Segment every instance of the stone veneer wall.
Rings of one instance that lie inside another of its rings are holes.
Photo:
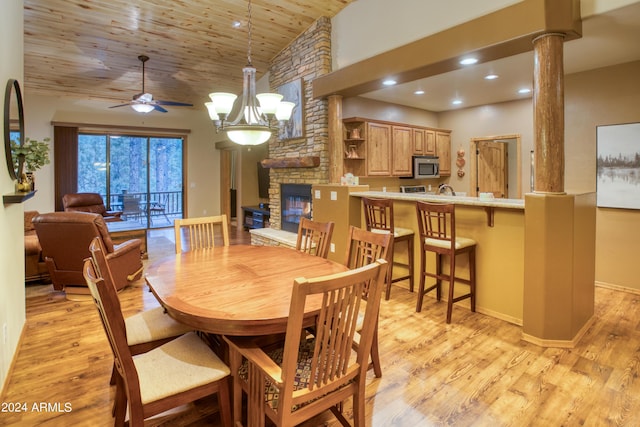
[[[312,82],[316,77],[331,72],[331,22],[329,18],[321,17],[273,59],[270,69],[270,85],[272,90],[301,77],[304,96],[303,111],[304,137],[300,139],[280,141],[273,137],[269,144],[269,158],[274,159],[320,156],[320,166],[313,168],[270,168],[270,185],[269,194],[271,215],[270,220],[272,228],[281,229],[280,184],[285,183],[316,184],[329,183],[328,122],[328,104],[326,100],[312,100]]]

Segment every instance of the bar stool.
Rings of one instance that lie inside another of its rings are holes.
[[[440,301],[442,292],[441,287],[442,280],[449,280],[449,293],[447,305],[447,314],[446,323],[451,323],[452,307],[453,303],[470,297],[471,311],[475,313],[475,292],[476,288],[475,267],[475,256],[476,242],[472,239],[456,236],[455,219],[455,204],[430,203],[417,201],[416,207],[421,246],[421,272],[416,312],[421,311],[424,294],[436,289],[437,300]],[[455,277],[456,256],[462,254],[468,254],[469,260],[469,279]],[[470,285],[469,293],[454,298],[454,285],[456,281]],[[426,252],[434,252],[436,257],[436,273],[427,272],[426,257]],[[448,275],[442,272],[442,255],[450,256],[450,270]],[[426,276],[436,278],[436,283],[425,290],[425,280]]]
[[[362,200],[364,206],[366,227],[368,231],[379,233],[391,233],[393,236],[389,258],[391,260],[388,271],[387,286],[385,294],[385,300],[390,299],[391,284],[402,280],[409,279],[409,288],[412,293],[414,290],[414,282],[413,273],[414,259],[413,248],[414,230],[394,226],[393,199],[376,199],[363,197]],[[406,242],[408,253],[408,264],[403,264],[393,262],[395,244],[399,242]],[[409,274],[401,277],[393,278],[393,268],[394,264],[402,265],[408,268]]]

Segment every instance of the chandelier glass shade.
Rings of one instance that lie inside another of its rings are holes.
[[[278,130],[278,125],[290,119],[295,103],[282,101],[283,95],[275,93],[266,93],[256,94],[256,85],[255,80],[256,70],[251,63],[251,0],[248,4],[248,64],[243,69],[243,91],[240,105],[236,112],[236,116],[230,120],[229,116],[233,111],[237,95],[224,92],[214,92],[209,94],[211,101],[205,103],[211,120],[215,123],[217,132],[225,131],[229,139],[234,142],[241,145],[259,145],[269,140],[272,134]]]

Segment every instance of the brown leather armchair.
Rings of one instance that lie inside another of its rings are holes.
[[[42,249],[42,254],[48,268],[51,279],[56,290],[66,290],[73,293],[89,293],[82,272],[83,260],[90,256],[89,245],[94,237],[100,237],[106,251],[106,255],[116,288],[121,289],[127,285],[129,281],[136,280],[141,277],[143,268],[141,257],[141,239],[133,239],[114,245],[103,217],[97,213],[77,212],[53,212],[38,215],[32,220]]]
[[[72,193],[70,194],[65,194],[62,199],[64,210],[66,212],[77,211],[95,213],[102,215],[103,219],[108,222],[111,221],[121,221],[122,211],[107,211],[102,198],[99,193]]]
[[[44,280],[48,278],[48,271],[42,255],[42,250],[33,224],[32,219],[40,213],[37,211],[24,211],[24,235],[25,257],[25,282]]]

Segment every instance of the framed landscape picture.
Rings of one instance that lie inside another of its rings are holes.
[[[304,113],[303,109],[304,105],[304,95],[301,78],[300,78],[283,85],[278,88],[278,93],[283,94],[283,101],[293,102],[295,105],[292,112],[291,118],[280,128],[278,136],[280,140],[297,139],[303,138],[304,134]]]
[[[597,126],[597,207],[603,207],[633,209],[640,209],[640,123]]]

